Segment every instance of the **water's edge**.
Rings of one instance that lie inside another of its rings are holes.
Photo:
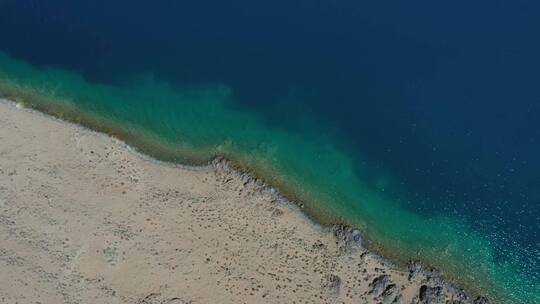
[[[326,232],[331,232],[338,241],[343,243],[352,254],[357,254],[361,251],[366,252],[389,268],[410,273],[423,274],[460,297],[469,300],[473,303],[485,299],[477,289],[473,286],[460,287],[459,283],[454,282],[438,269],[424,265],[418,260],[409,260],[406,265],[397,264],[379,253],[361,238],[364,234],[361,228],[352,226],[344,222],[323,223],[306,211],[304,203],[291,199],[287,195],[282,193],[270,183],[260,178],[251,170],[247,170],[241,164],[237,164],[225,156],[214,156],[209,162],[192,164],[166,160],[161,160],[140,149],[135,145],[131,145],[113,132],[109,133],[107,129],[100,130],[82,121],[75,121],[68,115],[62,116],[47,112],[44,108],[35,107],[33,104],[23,103],[0,96],[0,103],[37,115],[41,115],[45,117],[83,130],[92,132],[98,136],[105,136],[114,140],[136,156],[147,161],[163,166],[200,171],[217,171],[239,178],[244,181],[245,186],[251,187],[257,191],[270,194],[275,202],[285,205],[307,219],[310,224],[317,229]],[[495,303],[492,298],[490,303]],[[486,304],[490,302],[478,302]]]

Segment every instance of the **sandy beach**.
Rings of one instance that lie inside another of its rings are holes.
[[[346,227],[323,228],[315,224],[297,208],[260,183],[230,168],[225,160],[217,160],[205,167],[179,167],[152,160],[135,152],[117,139],[26,109],[8,101],[0,101],[0,303],[175,303],[488,303],[483,299],[472,300],[462,291],[444,282],[437,273],[412,263],[408,269],[399,269],[362,247],[359,231]]]

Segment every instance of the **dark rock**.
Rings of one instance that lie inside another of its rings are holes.
[[[159,293],[152,293],[140,299],[137,303],[140,304],[161,304],[161,294]]]
[[[389,284],[385,289],[382,294],[383,302],[386,303],[394,303],[398,293],[398,289],[396,285],[394,284]]]
[[[358,229],[345,225],[334,225],[333,228],[334,235],[344,244],[345,249],[349,249],[361,247],[362,243],[362,239],[360,231]]]
[[[409,281],[414,280],[418,275],[423,274],[426,278],[429,285],[442,285],[446,284],[446,282],[438,269],[432,268],[427,268],[421,265],[419,262],[411,260],[408,265],[407,268],[409,272],[409,276],[408,277]]]
[[[373,280],[371,284],[370,282],[369,288],[370,286],[370,294],[377,296],[381,295],[387,288],[390,283],[389,276],[387,275],[381,275]]]
[[[401,294],[399,294],[399,296],[398,294],[396,298],[394,298],[394,300],[390,303],[393,304],[402,304],[403,302],[403,298]]]
[[[419,262],[415,261],[410,261],[407,267],[409,272],[408,280],[411,281],[416,278],[418,274],[422,271],[422,266]]]
[[[454,301],[459,301],[456,303],[462,302],[464,303],[468,301],[469,299],[469,297],[465,290],[460,288],[455,288],[453,291],[454,297],[458,298]]]
[[[430,287],[425,285],[422,285],[420,289],[419,299],[421,304],[442,304],[444,300],[443,290],[442,287],[438,286],[434,287]]]
[[[228,160],[222,157],[217,157],[213,159],[210,164],[215,168],[218,169],[220,169],[226,172],[230,170],[230,166]]]
[[[190,301],[186,301],[176,297],[165,301],[163,304],[189,304],[192,302]]]
[[[480,296],[476,298],[473,302],[473,304],[490,304],[490,302],[487,298]]]

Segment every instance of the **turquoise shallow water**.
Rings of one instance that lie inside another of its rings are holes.
[[[537,273],[524,271],[523,265],[536,265],[539,252],[516,252],[515,257],[498,258],[494,239],[474,228],[464,218],[451,214],[425,214],[412,211],[395,199],[395,194],[379,190],[395,177],[391,173],[381,174],[376,188],[357,173],[358,163],[364,163],[358,154],[352,155],[343,146],[335,129],[324,128],[315,118],[307,118],[293,130],[270,123],[264,115],[248,108],[237,108],[233,88],[217,83],[179,86],[159,79],[150,74],[124,79],[122,84],[91,83],[76,72],[51,68],[39,68],[0,53],[0,92],[8,98],[20,101],[39,109],[114,135],[147,153],[160,159],[185,163],[202,164],[219,155],[231,159],[237,166],[258,176],[269,182],[290,198],[304,203],[309,214],[317,220],[326,224],[342,222],[361,227],[370,246],[397,262],[404,262],[413,257],[442,270],[455,281],[503,303],[536,303],[540,298],[540,288]]]

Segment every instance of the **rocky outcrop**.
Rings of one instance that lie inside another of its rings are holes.
[[[346,250],[350,250],[354,248],[360,248],[362,245],[362,239],[360,230],[346,225],[335,225],[331,228],[334,234],[342,244],[342,249]]]
[[[422,266],[419,262],[411,260],[407,266],[407,269],[409,273],[408,278],[409,281],[411,281],[415,279],[421,272],[422,270]]]
[[[380,295],[386,290],[388,286],[391,282],[388,275],[381,275],[376,278],[369,284],[370,290],[369,292],[375,296],[379,296]]]
[[[461,289],[455,287],[447,283],[441,274],[437,269],[424,267],[417,261],[410,261],[407,266],[408,274],[408,281],[411,283],[419,278],[423,278],[422,280],[425,285],[421,286],[418,297],[419,303],[426,304],[436,304],[440,303],[451,304],[471,303],[466,293]],[[232,163],[227,159],[223,157],[217,157],[210,162],[210,166],[217,170],[240,178],[244,186],[249,185],[255,189],[262,190],[268,190],[275,195],[277,201],[288,201],[279,195],[276,190],[260,179],[254,177],[249,174],[236,169]],[[390,281],[390,276],[383,274],[375,278],[369,286],[369,293],[383,303],[400,303],[402,296],[398,287]],[[363,248],[362,235],[360,230],[344,224],[336,224],[330,229],[338,240],[341,252],[349,253],[354,249]],[[329,291],[339,293],[341,285],[341,279],[336,275],[326,275],[321,282],[321,287]],[[453,295],[452,300],[445,302],[445,297],[442,285],[450,289]],[[272,207],[271,217],[279,217],[283,215],[283,211],[276,207]],[[485,297],[479,297],[472,302],[474,304],[491,304]],[[321,250],[327,246],[319,242],[312,245],[312,250]],[[295,204],[302,208],[303,204]]]
[[[487,298],[480,296],[476,298],[473,302],[473,304],[490,304],[490,302]]]
[[[398,303],[397,299],[399,298],[399,291],[396,284],[389,284],[385,289],[383,292],[381,296],[383,301],[383,303]]]
[[[229,174],[233,176],[238,177],[242,180],[244,186],[251,185],[256,189],[261,190],[267,189],[268,190],[272,189],[271,192],[277,192],[273,188],[268,185],[261,179],[255,177],[248,173],[239,170],[235,168],[231,161],[224,157],[218,156],[213,159],[209,164],[210,166],[219,171]]]
[[[369,286],[370,289],[369,292],[371,294],[377,299],[381,300],[383,304],[384,303],[400,303],[401,299],[401,294],[400,294],[398,286],[391,281],[389,275],[380,275],[372,281],[372,282]]]
[[[444,303],[444,299],[443,288],[439,286],[433,287],[422,285],[420,289],[419,298],[420,299],[419,303],[422,304],[442,304]]]

